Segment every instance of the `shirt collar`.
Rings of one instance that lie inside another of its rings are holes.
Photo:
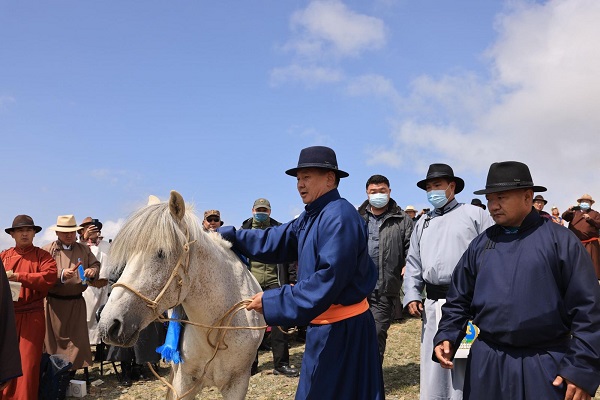
[[[329,203],[333,201],[342,198],[336,188],[324,194],[311,203],[305,206],[306,213],[310,215],[318,213]]]
[[[459,205],[458,201],[454,197],[452,200],[447,203],[443,207],[437,208],[434,210],[434,214],[437,215],[443,215],[451,211]]]

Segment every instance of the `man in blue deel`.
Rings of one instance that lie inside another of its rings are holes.
[[[473,342],[468,360],[464,388],[464,399],[543,399],[588,400],[594,395],[600,383],[600,290],[590,257],[577,237],[568,230],[541,216],[532,206],[533,193],[547,191],[544,187],[534,185],[527,165],[513,161],[493,163],[488,172],[486,188],[473,193],[486,195],[489,211],[496,224],[474,239],[456,266],[437,334],[434,338],[434,358],[445,368],[453,368],[452,358],[465,333],[465,328],[470,318],[480,331],[478,338]]]
[[[306,209],[297,219],[282,225],[265,229],[235,231],[232,226],[218,229],[224,238],[232,242],[234,248],[250,258],[266,263],[278,263],[298,260],[298,278],[295,286],[285,285],[255,295],[246,309],[262,312],[268,325],[276,326],[308,326],[305,347],[296,399],[384,399],[383,380],[374,321],[367,300],[377,281],[377,270],[368,253],[366,224],[352,204],[340,197],[337,187],[341,178],[347,177],[348,173],[338,169],[335,152],[328,147],[314,146],[301,150],[297,167],[286,171],[286,174],[297,177],[297,188]]]

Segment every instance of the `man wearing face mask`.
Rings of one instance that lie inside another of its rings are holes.
[[[590,208],[595,202],[590,194],[585,194],[577,200],[578,205],[570,207],[562,214],[562,218],[569,223],[568,227],[578,238],[582,243],[590,255],[592,259],[597,278],[600,280],[600,247],[599,240],[600,218],[600,213]]]
[[[471,241],[494,223],[489,214],[481,208],[470,204],[459,203],[454,196],[464,189],[464,181],[455,175],[449,165],[439,163],[430,165],[426,178],[417,182],[417,186],[427,192],[427,199],[434,208],[421,218],[416,224],[411,235],[403,284],[404,294],[404,301],[411,315],[421,317],[422,322],[420,377],[420,399],[450,399],[454,400],[461,399],[466,367],[466,359],[455,360],[453,370],[443,369],[431,359],[433,348],[433,340],[441,314],[439,310],[445,300],[454,268]],[[423,303],[421,294],[425,288],[427,296]]]
[[[250,267],[251,271],[264,291],[270,289],[277,288],[284,284],[289,283],[288,264],[266,264],[250,259]],[[287,335],[281,331],[278,327],[272,327],[270,336],[274,367],[273,373],[276,375],[284,375],[290,377],[295,377],[299,375],[299,371],[289,365],[289,347]],[[242,223],[241,229],[266,229],[273,226],[278,226],[282,224],[270,217],[271,211],[270,202],[264,198],[259,198],[254,202],[252,210],[253,217],[246,220]],[[252,375],[258,372],[258,352],[252,368]]]
[[[381,362],[383,362],[386,345],[387,333],[393,318],[395,309],[400,302],[400,294],[402,283],[402,274],[410,241],[410,237],[413,227],[413,221],[397,204],[390,196],[391,191],[389,181],[384,175],[372,175],[366,183],[366,191],[368,199],[357,209],[367,223],[368,231],[368,245],[369,255],[378,268],[379,275],[375,289],[368,298],[369,306],[375,320]]]

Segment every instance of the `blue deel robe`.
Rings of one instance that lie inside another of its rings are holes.
[[[600,289],[590,257],[578,239],[567,229],[541,216],[533,209],[516,233],[509,233],[500,226],[495,225],[473,240],[455,269],[434,344],[449,340],[456,349],[465,334],[466,323],[471,317],[480,330],[479,338],[474,342],[469,355],[464,390],[464,399],[565,399],[566,384],[557,389],[551,384],[558,374],[594,395],[600,383]]]
[[[335,304],[350,305],[360,302],[372,292],[377,280],[377,269],[368,254],[366,225],[355,208],[334,189],[305,207],[305,211],[296,219],[283,225],[262,230],[236,230],[232,227],[223,227],[218,230],[225,238],[233,243],[234,248],[253,259],[266,263],[278,263],[298,260],[298,279],[294,286],[287,285],[264,292],[262,300],[265,320],[271,326],[308,326],[305,347],[296,399],[384,399],[383,379],[374,320],[369,310],[361,314],[332,324],[316,325],[309,322]]]

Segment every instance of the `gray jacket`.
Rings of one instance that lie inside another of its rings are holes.
[[[388,205],[388,210],[381,225],[379,233],[379,261],[378,265],[379,275],[376,289],[380,295],[393,296],[399,296],[402,285],[402,269],[405,265],[413,226],[413,222],[411,218],[407,216],[394,200],[390,198]],[[363,217],[368,224],[370,219],[375,218],[367,211],[368,199],[358,209],[359,214]]]

